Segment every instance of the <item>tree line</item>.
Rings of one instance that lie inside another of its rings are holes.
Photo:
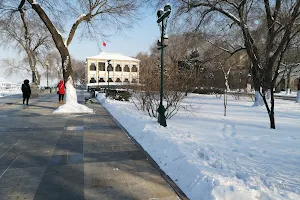
[[[218,87],[224,87],[230,91],[230,85],[239,84],[241,78],[250,72],[255,90],[255,105],[265,105],[270,121],[270,127],[275,129],[274,107],[275,109],[274,91],[277,86],[279,78],[285,76],[290,77],[292,71],[297,69],[299,63],[297,59],[300,25],[299,27],[300,0],[291,1],[279,0],[261,0],[171,0],[172,10],[172,33],[166,55],[166,83],[170,96],[165,95],[165,99],[171,98],[176,99],[180,102],[183,97],[176,91],[186,94],[201,83],[205,86]],[[20,48],[24,54],[30,70],[35,70],[37,62],[44,63],[47,56],[37,58],[50,48],[55,47],[60,57],[60,68],[65,82],[71,81],[74,86],[74,69],[69,48],[76,34],[96,41],[120,29],[129,28],[139,19],[141,9],[146,5],[157,8],[167,2],[163,0],[150,1],[126,0],[122,1],[112,0],[78,0],[74,1],[46,0],[14,0],[8,1],[0,0],[0,32],[2,39],[1,45],[5,45],[4,38],[14,41]],[[140,54],[136,56],[142,60],[143,74],[140,74],[141,81],[148,84],[144,94],[149,96],[153,94],[158,84],[155,80],[148,80],[150,74],[155,75],[159,69],[157,48],[154,44],[149,54]],[[174,104],[171,99],[169,107],[174,109]],[[232,81],[235,76],[238,81]],[[170,116],[174,113],[171,108]],[[67,25],[71,23],[69,31]],[[152,66],[152,70],[146,68]],[[152,112],[150,107],[148,112]]]

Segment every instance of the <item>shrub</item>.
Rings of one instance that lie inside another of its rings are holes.
[[[131,94],[127,91],[110,90],[109,90],[106,90],[106,97],[110,97],[109,98],[121,101],[129,101],[129,99],[131,96]]]
[[[216,88],[199,88],[195,89],[192,93],[205,94],[224,94],[224,89]]]

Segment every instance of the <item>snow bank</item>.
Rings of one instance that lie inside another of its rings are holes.
[[[223,99],[217,99],[213,96],[197,95],[189,95],[183,105],[186,109],[181,109],[175,117],[167,121],[168,126],[164,128],[159,125],[156,119],[148,117],[146,113],[139,111],[132,103],[105,99],[100,93],[97,97],[112,114],[143,147],[159,165],[177,184],[191,200],[203,199],[208,200],[240,200],[276,200],[293,200],[300,199],[300,125],[299,121],[300,115],[300,106],[292,101],[276,100],[275,112],[277,129],[273,130],[269,128],[269,119],[264,107],[253,107],[253,102],[247,99],[235,100],[229,96],[227,108],[227,116],[223,117]]]
[[[72,84],[72,79],[70,76],[66,84],[66,103],[58,108],[52,113],[93,113],[93,110],[84,105],[80,104],[78,104],[77,100],[77,96],[76,91],[73,85]]]

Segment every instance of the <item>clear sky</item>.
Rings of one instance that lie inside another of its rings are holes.
[[[133,28],[129,30],[124,33],[114,35],[109,38],[105,41],[107,45],[106,47],[102,47],[102,40],[98,41],[98,45],[94,42],[86,40],[79,40],[76,36],[73,40],[69,47],[70,52],[73,57],[79,60],[85,60],[86,57],[98,55],[100,52],[99,45],[103,51],[113,53],[119,53],[123,54],[127,56],[135,56],[139,52],[144,52],[148,51],[152,43],[158,39],[160,34],[159,32],[159,28],[156,22],[156,13],[152,11],[146,11],[147,16],[143,19],[138,22]],[[0,61],[0,78],[4,78],[8,81],[16,81],[16,79],[22,79],[27,78],[31,81],[31,75],[17,74],[12,75],[8,77],[4,72],[5,66]],[[2,49],[0,46],[0,60],[6,58],[14,58],[19,56],[13,49]]]

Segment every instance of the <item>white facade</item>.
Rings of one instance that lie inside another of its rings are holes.
[[[86,58],[87,63],[86,64],[86,77],[88,81],[88,85],[107,85],[109,79],[109,85],[113,85],[134,84],[139,82],[139,64],[140,60],[126,56],[116,53],[111,53],[101,52],[99,55],[91,57]],[[108,71],[108,60],[110,60],[110,64],[112,65],[112,71]]]
[[[0,78],[0,89],[1,91],[6,90],[20,90],[21,88],[21,84],[18,84],[5,81],[3,78]]]

